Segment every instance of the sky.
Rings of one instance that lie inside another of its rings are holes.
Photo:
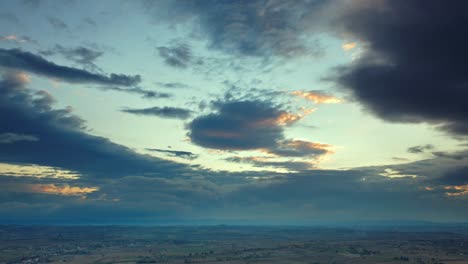
[[[468,56],[468,3],[464,1],[410,0],[165,0],[104,0],[100,1],[6,0],[0,2],[0,223],[114,224],[204,224],[305,224],[374,221],[397,221],[467,222],[468,218],[468,83],[466,60]]]

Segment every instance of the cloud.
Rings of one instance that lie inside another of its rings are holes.
[[[159,92],[152,90],[150,90],[139,87],[124,88],[113,86],[104,86],[99,88],[103,90],[108,90],[117,91],[136,94],[141,95],[143,98],[148,99],[168,98],[172,97],[172,95],[168,93],[163,92]]]
[[[435,182],[455,164],[464,164],[458,161],[434,159],[395,166],[383,166],[367,168],[356,168],[348,170],[303,170],[293,173],[283,173],[266,171],[254,172],[223,172],[200,169],[170,173],[170,178],[165,172],[158,175],[137,175],[109,178],[92,179],[84,177],[68,182],[49,182],[57,179],[42,179],[33,181],[24,177],[0,177],[0,213],[5,216],[0,220],[4,223],[32,222],[37,223],[154,223],[224,223],[239,224],[234,219],[240,219],[248,223],[265,224],[288,224],[345,223],[362,221],[397,220],[406,219],[436,221],[461,221],[467,217],[466,206],[465,184],[461,183]],[[48,193],[31,191],[31,184],[54,185]],[[417,174],[419,177],[386,177],[378,175],[386,170],[400,174]],[[79,187],[72,195],[64,195],[67,184],[70,188]],[[99,188],[98,190],[79,195],[80,191],[86,188]]]
[[[395,178],[402,178],[406,177],[415,178],[419,176],[415,174],[403,174],[399,171],[394,170],[390,168],[386,168],[385,170],[384,168],[384,172],[377,174],[384,177]]]
[[[75,68],[58,65],[32,53],[23,51],[19,49],[0,49],[0,66],[12,69],[25,71],[51,78],[55,78],[65,82],[76,83],[91,83],[103,85],[134,86],[141,82],[141,77],[138,75],[131,76],[122,74],[117,74],[113,73],[107,76]]]
[[[143,108],[141,109],[125,108],[121,110],[123,112],[138,115],[157,116],[163,118],[188,119],[187,118],[191,117],[192,111],[187,109],[182,108],[170,107],[159,107],[155,106],[157,107]]]
[[[76,172],[66,170],[55,167],[43,166],[31,164],[14,164],[0,163],[0,176],[21,177],[27,177],[36,178],[43,179],[41,178],[62,179],[71,180],[75,179],[79,179],[81,175]]]
[[[20,23],[20,22],[19,18],[15,15],[11,13],[0,13],[0,20],[3,20],[9,22],[13,24],[19,25]]]
[[[446,194],[449,196],[463,196],[467,195],[468,197],[468,185],[460,185],[456,186],[447,186],[443,189],[447,190]]]
[[[57,54],[61,55],[67,59],[91,69],[100,69],[95,65],[95,61],[104,54],[104,52],[95,50],[80,46],[71,48],[67,48],[60,45],[56,45],[51,49],[38,52],[44,56],[48,56]]]
[[[158,52],[160,57],[163,58],[165,63],[170,66],[180,68],[186,68],[192,63],[194,59],[191,48],[188,44],[182,43],[178,43],[180,44],[175,44],[171,46],[163,46],[157,47]]]
[[[68,30],[68,25],[62,20],[56,17],[50,16],[46,18],[48,19],[47,20],[51,26],[57,30]]]
[[[39,139],[33,135],[20,134],[10,133],[0,133],[0,144],[12,144],[17,142],[26,141],[32,142],[39,141]]]
[[[200,146],[215,149],[221,149],[244,150],[266,148],[268,149],[276,145],[279,140],[283,140],[283,126],[291,124],[300,119],[300,117],[276,108],[271,103],[262,101],[228,101],[215,104],[216,112],[211,114],[197,117],[188,125],[189,132],[189,136],[192,142]]]
[[[307,113],[294,114],[283,110],[280,106],[268,101],[234,101],[227,101],[219,101],[214,103],[215,112],[207,115],[203,115],[194,119],[187,125],[189,137],[192,143],[206,148],[224,150],[235,150],[239,151],[256,150],[271,155],[267,157],[234,157],[226,159],[231,162],[248,163],[258,167],[267,167],[287,169],[294,171],[311,169],[321,156],[333,153],[330,145],[295,139],[284,139],[284,128],[290,126],[304,117]],[[301,158],[301,160],[283,160],[287,158]]]
[[[197,2],[175,0],[177,1],[144,1],[145,11],[157,19],[164,19],[172,25],[178,24],[193,25],[193,31],[208,39],[210,48],[221,50],[231,54],[239,54],[247,56],[271,56],[292,57],[322,53],[316,42],[309,37],[320,28],[322,18],[326,18],[324,11],[329,1],[318,0],[314,1],[295,1],[293,5],[280,1],[270,1],[266,2],[262,0],[235,1],[224,0],[220,1],[212,0]]]
[[[237,157],[230,157],[225,159],[226,161],[236,163],[245,163],[253,165],[253,166],[265,169],[267,167],[275,168],[280,169],[284,169],[290,172],[294,172],[310,170],[314,167],[314,164],[309,162],[289,160],[283,161],[273,160],[267,157],[241,157],[235,156]]]
[[[2,144],[0,151],[0,162],[4,163],[27,164],[35,164],[43,166],[56,167],[76,172],[86,177],[98,176],[103,177],[121,177],[122,175],[151,173],[160,174],[170,174],[176,171],[186,171],[187,166],[145,155],[138,154],[126,147],[114,143],[105,138],[87,134],[85,121],[73,114],[72,108],[58,109],[53,108],[54,98],[47,92],[30,90],[25,87],[26,83],[23,77],[17,74],[8,74],[0,82],[0,134],[10,133],[18,135],[33,135],[41,140],[33,142],[20,141],[13,144]]]
[[[84,195],[98,191],[100,189],[97,187],[86,187],[70,186],[67,184],[56,186],[58,185],[52,184],[32,184],[28,186],[31,192],[35,192],[42,193],[59,195],[68,196],[84,196]]]
[[[95,27],[96,27],[98,26],[97,22],[93,19],[89,17],[87,17],[83,19],[83,22],[90,26]]]
[[[430,144],[426,144],[426,145],[417,146],[409,147],[407,150],[408,153],[414,153],[412,154],[422,153],[428,150],[430,150],[434,149],[434,146]]]
[[[279,141],[277,145],[273,148],[264,150],[268,153],[280,156],[291,157],[318,157],[323,155],[332,153],[330,145],[312,142],[301,140],[293,140],[289,139],[287,140]]]
[[[23,43],[29,43],[36,44],[38,43],[34,40],[26,36],[25,36],[7,35],[5,36],[0,36],[0,41],[6,41],[18,43],[18,44]]]
[[[442,177],[438,178],[436,182],[449,185],[464,185],[468,184],[468,168],[467,166],[463,166],[455,169],[451,169],[443,174]]]
[[[349,51],[357,47],[357,43],[355,42],[347,42],[342,45],[342,49],[345,51]]]
[[[158,82],[157,85],[162,87],[164,88],[173,89],[177,89],[188,88],[189,86],[185,84],[176,82],[168,82],[166,83]]]
[[[451,153],[440,151],[436,151],[432,152],[432,154],[437,157],[442,158],[458,160],[463,160],[467,158],[468,158],[468,153],[466,152],[459,152]]]
[[[464,44],[468,39],[468,28],[459,26],[468,24],[468,3],[462,1],[445,3],[435,0],[423,1],[407,1],[403,4],[399,1],[384,0],[375,2],[367,1],[352,1],[335,22],[336,30],[342,35],[355,39],[359,39],[362,44],[363,52],[357,60],[350,64],[339,68],[335,79],[337,83],[349,90],[362,105],[377,116],[389,122],[430,123],[454,135],[463,136],[468,135],[468,105],[464,99],[468,97],[466,66],[464,58],[468,56],[468,51]]]
[[[332,95],[330,95],[322,91],[295,91],[291,93],[297,96],[313,102],[317,104],[321,104],[338,103],[342,102],[342,100]]]
[[[22,0],[21,3],[26,6],[31,8],[35,8],[35,9],[39,7],[41,3],[41,1],[39,0]]]
[[[160,152],[160,153],[167,154],[168,156],[184,158],[185,159],[192,160],[198,158],[198,155],[191,152],[186,151],[172,150],[168,150],[153,148],[146,148],[147,151]]]
[[[86,70],[65,66],[58,65],[37,55],[17,49],[0,49],[0,66],[8,69],[24,71],[70,83],[89,84],[101,85],[98,88],[105,90],[110,90],[122,92],[138,94],[146,98],[154,99],[155,98],[169,98],[171,94],[159,92],[138,87],[138,85],[141,81],[141,75],[129,75],[112,73],[108,76],[98,73],[91,72]]]

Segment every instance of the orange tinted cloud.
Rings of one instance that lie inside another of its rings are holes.
[[[0,36],[0,41],[7,41],[14,42],[18,43],[31,42],[32,40],[26,37],[19,37],[15,35],[7,35],[5,36]]]
[[[339,103],[343,101],[342,100],[334,96],[326,94],[322,92],[318,91],[293,91],[292,94],[303,98],[310,101],[313,101],[314,103],[321,104]]]
[[[275,125],[284,126],[290,125],[300,120],[306,116],[317,110],[315,109],[308,109],[302,108],[300,113],[295,114],[295,113],[284,112],[278,115],[276,118],[272,119],[267,119],[262,121],[255,125],[260,125],[260,126],[264,125],[269,126]]]
[[[449,196],[463,196],[468,195],[468,185],[456,185],[454,186],[445,186],[444,189],[450,191],[445,193]]]
[[[303,157],[312,158],[316,160],[326,155],[334,153],[332,145],[324,144],[320,143],[301,140],[284,140],[280,142],[279,141],[277,146],[273,148],[268,148],[260,149],[260,151],[277,156],[282,157]]]
[[[97,187],[84,187],[70,186],[67,184],[62,185],[48,184],[32,184],[28,187],[30,187],[30,191],[40,193],[53,194],[57,195],[72,196],[82,196],[99,190],[99,188]]]
[[[0,37],[0,40],[7,41],[18,41],[18,37],[14,35],[6,35],[8,36],[4,36]]]
[[[19,177],[49,178],[64,179],[77,179],[81,176],[79,173],[58,168],[54,167],[43,166],[35,165],[20,165],[4,163],[0,163],[0,175],[4,176]]]
[[[331,151],[327,150],[333,146],[326,144],[314,142],[305,141],[301,140],[291,140],[286,143],[286,144],[291,147],[298,148],[317,149],[321,149],[326,150],[329,152]]]
[[[344,43],[342,46],[342,48],[344,51],[348,51],[353,49],[356,48],[357,44],[356,42],[346,42],[348,43]]]

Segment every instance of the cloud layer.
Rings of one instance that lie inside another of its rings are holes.
[[[199,33],[209,41],[209,47],[227,52],[251,56],[269,56],[292,57],[303,55],[320,53],[320,49],[315,41],[309,38],[308,33],[317,30],[328,1],[321,0],[309,1],[305,0],[295,1],[293,5],[280,1],[248,0],[236,1],[224,0],[220,1],[212,0],[197,2],[175,0],[177,1],[143,1],[145,10],[157,19],[164,19],[172,24],[196,25],[193,29],[195,34]]]
[[[0,134],[11,144],[2,144],[0,151],[0,162],[34,164],[57,167],[79,172],[85,175],[99,175],[103,177],[115,177],[122,175],[137,173],[154,172],[162,173],[178,169],[184,170],[184,166],[160,160],[149,156],[138,154],[123,146],[110,142],[108,139],[87,134],[85,121],[73,114],[71,108],[53,109],[54,98],[48,93],[44,91],[33,91],[26,88],[26,81],[23,74],[8,74],[0,82]],[[23,136],[19,139],[18,135],[30,135],[26,138]]]
[[[133,76],[113,73],[107,76],[75,68],[58,65],[32,53],[23,51],[18,49],[0,49],[0,66],[7,68],[25,71],[71,83],[91,83],[103,85],[134,86],[141,82],[141,77],[138,75]]]
[[[442,2],[436,0],[422,1],[418,0],[402,1],[353,1],[336,22],[337,30],[346,36],[360,41],[364,51],[354,63],[340,68],[336,81],[351,91],[355,98],[374,114],[383,119],[392,122],[432,123],[444,130],[456,135],[468,136],[468,105],[464,100],[468,95],[468,82],[464,57],[468,56],[466,46],[468,39],[468,28],[461,26],[468,24],[468,4],[463,1]]]

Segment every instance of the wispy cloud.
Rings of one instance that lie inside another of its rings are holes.
[[[295,91],[291,93],[296,96],[301,97],[305,99],[313,102],[317,104],[322,104],[339,103],[343,100],[332,95],[326,93],[322,91]]]
[[[135,109],[136,108],[125,108],[121,109],[121,113],[122,112],[128,113],[136,115],[155,116],[163,118],[188,119],[191,116],[193,112],[190,110],[182,108],[172,107],[159,107],[155,106],[155,107]]]

